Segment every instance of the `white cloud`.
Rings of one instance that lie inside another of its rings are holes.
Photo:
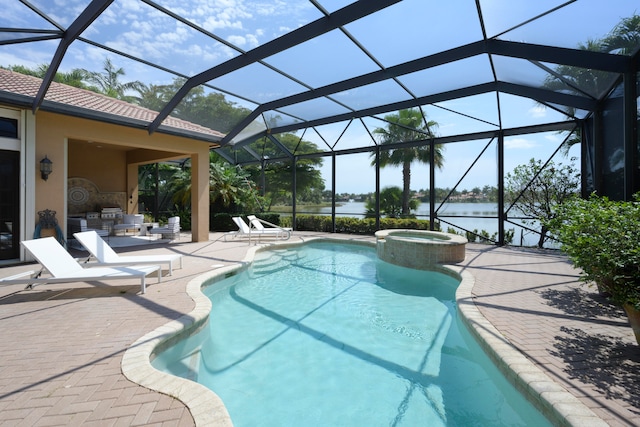
[[[23,65],[29,68],[34,68],[42,64],[50,62],[50,56],[45,56],[41,55],[37,52],[33,52],[33,54],[28,54],[24,52],[17,52],[13,53],[9,52],[0,52],[0,63],[4,66]]]
[[[117,3],[122,7],[122,9],[128,13],[138,13],[143,11],[143,7],[141,2],[137,0],[121,0]]]
[[[227,40],[231,43],[239,47],[244,47],[246,43],[246,38],[242,36],[234,35],[230,36],[229,36]]]
[[[510,138],[505,140],[504,144],[506,149],[530,149],[535,148],[539,145],[533,141],[529,140],[525,138]]]
[[[542,118],[546,117],[547,113],[547,111],[546,107],[540,105],[536,105],[528,110],[529,115],[534,118]]]
[[[253,34],[247,34],[246,37],[247,43],[249,47],[253,48],[257,47],[260,43],[259,42],[258,36]]]
[[[566,134],[562,134],[554,133],[552,134],[548,134],[544,135],[544,138],[549,141],[554,142],[559,142],[566,137]]]
[[[202,23],[202,27],[208,31],[215,33],[217,31],[230,28],[239,30],[243,29],[243,25],[241,21],[237,20],[233,21],[226,19],[221,15],[217,16],[210,16]]]
[[[253,34],[246,34],[244,35],[232,35],[227,38],[227,40],[234,45],[245,50],[248,50],[256,47],[260,44],[257,36]]]
[[[218,50],[211,50],[203,47],[202,45],[192,44],[183,49],[178,52],[188,57],[200,58],[202,60],[206,63],[216,63],[222,55]],[[198,70],[199,72],[203,70]]]

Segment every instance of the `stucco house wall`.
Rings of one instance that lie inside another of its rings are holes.
[[[33,238],[39,211],[47,210],[55,211],[59,224],[66,236],[66,218],[69,213],[69,181],[76,190],[72,197],[84,198],[82,185],[99,190],[101,203],[116,204],[126,213],[138,213],[138,166],[163,161],[190,158],[192,169],[192,210],[192,241],[207,241],[209,234],[209,150],[218,146],[217,142],[223,135],[212,129],[171,117],[166,118],[161,129],[150,134],[144,126],[155,118],[156,112],[103,95],[53,82],[40,108],[33,113],[32,104],[43,80],[0,69],[0,112],[3,117],[16,117],[19,121],[19,139],[12,141],[0,141],[0,148],[20,152],[20,240]],[[46,155],[53,163],[53,171],[46,181],[40,178],[39,163]],[[21,260],[26,255],[21,252]]]
[[[121,207],[126,213],[136,213],[138,185],[137,166],[141,164],[188,157],[199,155],[207,158],[207,170],[209,146],[200,141],[163,134],[151,134],[141,129],[137,129],[42,111],[36,114],[35,161],[39,162],[46,155],[53,163],[53,172],[47,181],[35,179],[35,212],[46,209],[55,210],[62,219],[67,216],[67,189],[68,178],[82,177],[92,180],[103,192],[121,192],[130,197],[129,202]],[[209,221],[208,214],[208,200],[197,199],[199,204],[204,202],[206,206],[197,206],[192,215],[193,241],[208,240]],[[198,190],[208,194],[208,178],[203,182],[194,174],[192,186]],[[134,166],[135,173],[128,174],[129,166]],[[201,215],[204,210],[207,214]]]

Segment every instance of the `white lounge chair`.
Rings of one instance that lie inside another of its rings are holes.
[[[267,221],[260,219],[253,215],[248,215],[247,218],[250,221],[251,227],[259,232],[268,233],[273,233],[279,238],[286,240],[290,239],[292,229],[280,227]],[[263,226],[267,225],[268,227]]]
[[[174,261],[180,261],[180,268],[182,268],[182,254],[176,254],[140,255],[128,255],[122,256],[115,252],[99,235],[92,231],[76,233],[73,235],[97,262],[92,265],[109,265],[113,266],[118,265],[151,264],[155,265],[162,264],[168,264],[169,275],[172,275]]]
[[[176,216],[168,218],[168,225],[161,227],[157,227],[151,228],[148,232],[148,234],[161,234],[161,238],[167,238],[173,240],[179,237],[180,231],[180,216]]]
[[[241,217],[232,217],[233,221],[239,229],[235,231],[230,231],[224,234],[223,237],[224,241],[229,241],[227,240],[230,236],[231,238],[244,237],[249,237],[250,229],[248,225],[243,221]]]
[[[232,217],[232,219],[239,229],[238,231],[225,233],[224,240],[227,241],[227,237],[248,237],[250,241],[252,237],[257,237],[259,241],[263,237],[282,239],[288,239],[290,236],[290,232],[285,232],[283,235],[282,229],[274,229],[266,228],[263,230],[259,230],[252,228],[240,217]]]
[[[32,254],[45,270],[49,273],[52,277],[40,277],[40,273],[33,277],[14,278],[2,280],[0,284],[7,284],[26,283],[29,289],[39,284],[56,283],[81,282],[130,279],[135,278],[140,279],[142,293],[146,293],[146,276],[154,272],[158,272],[158,282],[161,282],[160,265],[144,266],[83,268],[58,242],[54,237],[47,237],[33,240],[22,241],[21,245]]]

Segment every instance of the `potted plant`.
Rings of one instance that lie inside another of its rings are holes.
[[[582,270],[581,277],[583,281],[596,283],[601,291],[614,303],[623,307],[629,319],[637,341],[640,345],[640,192],[630,201],[614,201],[594,195],[587,199],[575,198],[558,206],[553,218],[547,222],[547,226],[560,241],[561,247],[576,267]]]

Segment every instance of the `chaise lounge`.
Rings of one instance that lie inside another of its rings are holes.
[[[292,230],[291,228],[286,228],[280,227],[276,225],[252,215],[248,215],[247,218],[250,222],[253,232],[255,230],[259,232],[276,233],[277,237],[287,241],[290,238]]]
[[[226,242],[228,237],[239,238],[248,237],[249,241],[253,237],[257,237],[259,241],[263,237],[286,240],[290,238],[291,230],[289,229],[285,229],[275,226],[276,228],[269,228],[263,227],[263,229],[258,229],[250,227],[241,217],[232,217],[232,219],[239,229],[238,231],[233,231],[225,234],[224,239]]]
[[[146,276],[154,272],[158,272],[158,282],[161,282],[160,265],[142,266],[138,265],[126,267],[106,267],[84,268],[62,247],[54,237],[46,237],[38,239],[22,241],[21,245],[41,264],[42,270],[33,277],[25,277],[33,275],[25,273],[16,275],[0,280],[0,284],[27,284],[27,288],[33,288],[35,285],[53,283],[86,282],[95,281],[134,279],[140,279],[141,293],[146,293]],[[41,273],[46,270],[52,277],[41,277]]]
[[[73,235],[77,240],[91,255],[87,261],[91,258],[95,258],[98,262],[88,265],[109,265],[113,266],[117,265],[152,264],[168,264],[169,275],[172,275],[174,261],[180,261],[180,268],[182,268],[182,254],[176,254],[140,255],[122,256],[115,252],[98,234],[92,231],[76,233]]]

